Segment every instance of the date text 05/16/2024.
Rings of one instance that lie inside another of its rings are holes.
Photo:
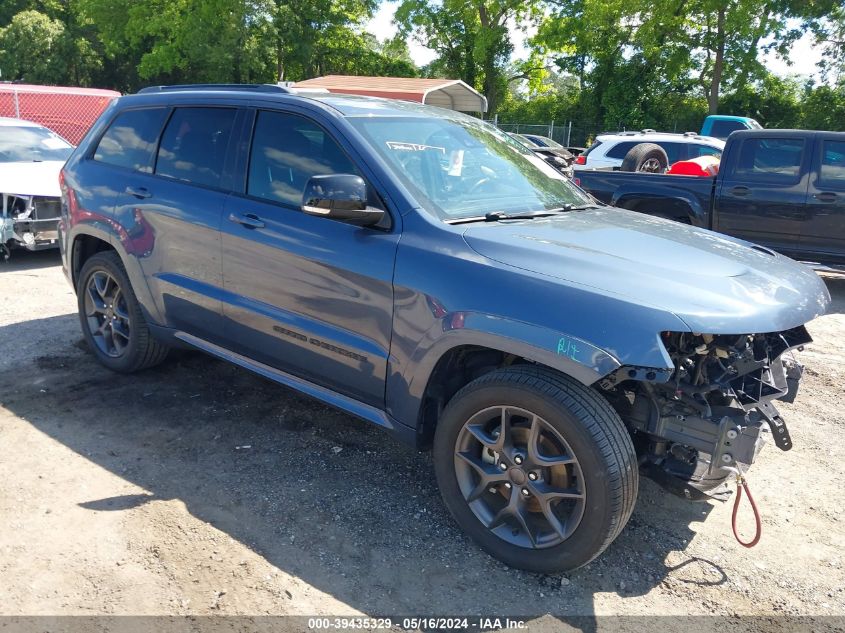
[[[383,630],[391,629],[414,630],[456,630],[460,631],[475,630],[505,630],[524,629],[528,626],[524,620],[498,617],[403,617],[399,618],[379,617],[317,617],[308,619],[308,628],[315,630]]]

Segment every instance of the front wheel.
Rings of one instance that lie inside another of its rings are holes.
[[[492,371],[466,386],[450,401],[437,427],[434,444],[434,466],[443,501],[461,528],[489,554],[511,566],[544,573],[575,569],[597,557],[617,536],[626,523],[634,507],[638,485],[637,463],[633,445],[620,417],[598,393],[562,375],[539,367],[525,366]]]

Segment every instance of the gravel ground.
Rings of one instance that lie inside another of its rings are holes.
[[[796,447],[786,454],[768,445],[750,474],[750,484],[763,514],[764,538],[754,550],[738,546],[730,531],[731,504],[685,502],[644,479],[637,507],[627,528],[603,556],[585,568],[563,576],[536,575],[506,568],[477,549],[450,521],[436,491],[430,457],[399,444],[374,427],[236,368],[197,353],[180,353],[158,368],[133,376],[118,376],[100,367],[84,349],[75,310],[75,298],[62,275],[57,253],[18,254],[0,270],[0,545],[0,615],[419,614],[473,613],[510,615],[705,614],[764,616],[759,627],[768,628],[781,615],[845,615],[845,523],[838,499],[845,476],[845,393],[845,278],[826,278],[835,302],[830,314],[809,325],[816,342],[800,356],[808,370],[796,404],[781,406]],[[745,511],[740,517],[746,535],[753,522]]]

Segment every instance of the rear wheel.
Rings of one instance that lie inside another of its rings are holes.
[[[622,422],[610,405],[594,391],[562,375],[540,368],[527,366],[497,370],[470,383],[450,401],[437,428],[434,445],[435,470],[444,502],[459,525],[488,553],[512,566],[538,572],[553,572],[579,568],[600,554],[622,530],[633,509],[639,484],[634,447]]]
[[[79,316],[84,336],[89,346],[101,364],[115,371],[129,373],[158,364],[164,360],[169,349],[152,337],[119,256],[113,250],[95,254],[86,261],[78,277],[77,292]]]

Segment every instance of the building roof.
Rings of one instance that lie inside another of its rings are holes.
[[[487,112],[487,98],[460,80],[417,78],[379,77],[328,75],[295,83],[294,88],[325,89],[332,93],[351,94],[380,97],[413,101],[455,110],[469,112]]]

